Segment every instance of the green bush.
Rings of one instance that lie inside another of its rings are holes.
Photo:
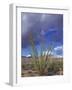
[[[45,46],[43,41],[42,40],[40,47],[41,45],[41,49],[40,56],[38,56],[38,52],[35,46],[34,39],[32,33],[30,33],[30,37],[29,37],[31,49],[32,50],[31,55],[32,53],[32,64],[33,68],[37,71],[39,75],[48,75],[48,61],[49,63],[48,59],[49,61],[48,57],[49,51],[53,50],[52,49],[50,46],[47,50],[47,55],[45,52],[44,54]]]
[[[48,70],[52,72],[54,72],[55,75],[58,71],[62,70],[63,72],[63,61],[55,61],[57,60],[53,61],[54,62],[50,63]]]

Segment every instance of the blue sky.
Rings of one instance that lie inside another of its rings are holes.
[[[43,40],[44,44],[46,49],[45,50],[50,46],[54,47],[53,48],[52,52],[53,52],[54,55],[59,55],[63,56],[63,15],[61,14],[53,14],[37,13],[32,13],[22,12],[21,15],[21,44],[22,56],[26,56],[31,55],[31,48],[29,40],[29,36],[31,32],[32,33],[34,41],[35,46],[39,54],[40,52],[40,48],[41,50],[40,43],[41,45],[41,40]]]

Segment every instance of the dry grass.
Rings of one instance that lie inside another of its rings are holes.
[[[45,65],[43,62],[37,61],[40,63],[38,64],[33,64],[33,63],[29,57],[29,61],[27,57],[27,59],[23,57],[22,58],[22,77],[36,76],[46,76],[59,75],[63,75],[63,58],[54,58],[50,57],[52,58],[51,61],[49,60],[46,67],[42,65],[44,64]],[[45,63],[46,63],[46,62],[45,61]],[[39,66],[38,67],[38,65],[39,65]],[[41,66],[40,67],[40,65],[41,65]]]

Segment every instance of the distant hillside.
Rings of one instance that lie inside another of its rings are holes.
[[[21,60],[22,59],[22,64],[28,64],[28,63],[31,63],[32,57],[26,57],[26,56],[22,56]],[[61,57],[58,58],[58,57],[54,57],[54,56],[48,56],[49,59],[51,59],[51,60],[63,60],[63,58]],[[37,57],[38,58],[38,57]],[[38,60],[38,59],[37,60]]]

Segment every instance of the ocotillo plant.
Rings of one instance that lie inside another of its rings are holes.
[[[48,48],[47,50],[47,53],[44,53],[44,51],[45,47],[43,42],[42,41],[40,47],[41,45],[41,50],[40,55],[39,57],[38,52],[35,46],[34,39],[32,33],[30,33],[29,37],[30,45],[32,50],[31,54],[32,52],[32,63],[34,68],[38,73],[40,75],[48,75],[48,66],[49,60],[48,59],[48,55],[51,49],[52,48]]]

